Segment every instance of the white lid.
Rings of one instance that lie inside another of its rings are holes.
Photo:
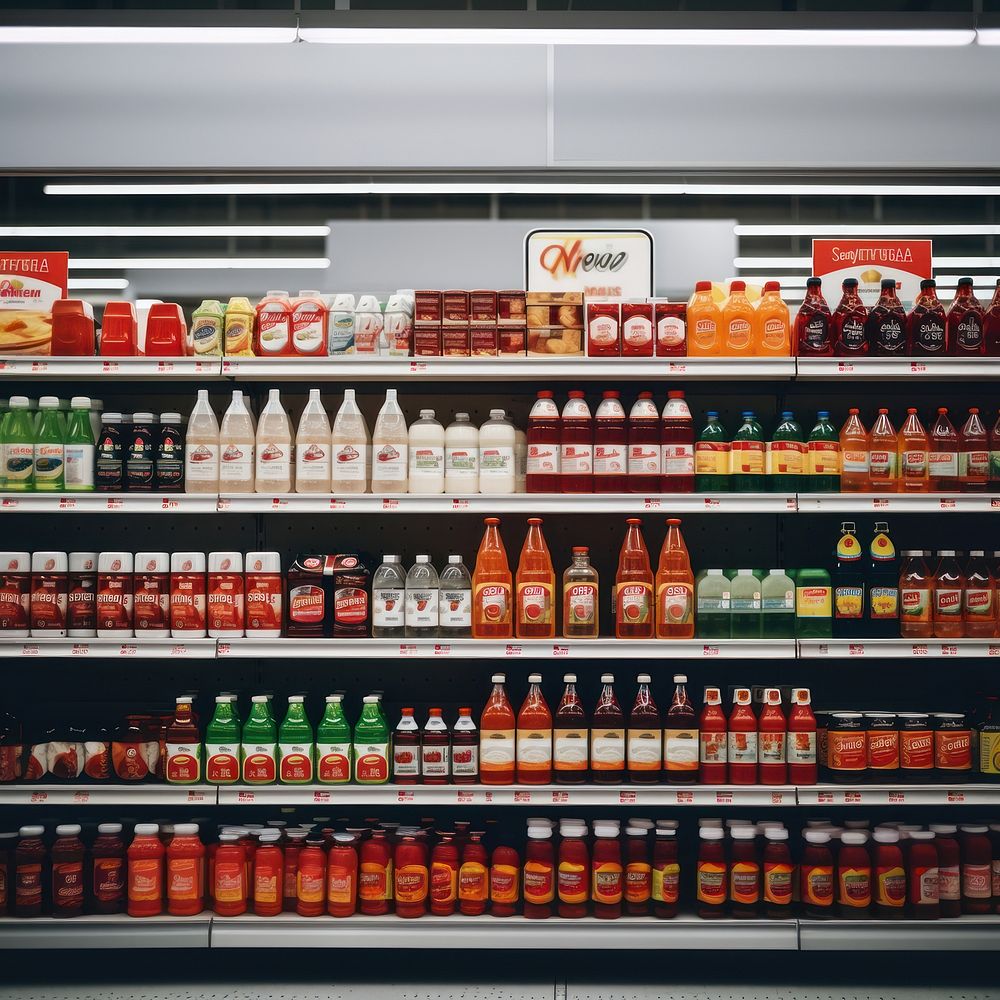
[[[281,569],[281,563],[280,552],[247,552],[245,558],[245,572],[280,573]]]
[[[614,839],[619,836],[620,828],[619,823],[606,820],[598,820],[593,823],[593,830],[595,837],[602,839]]]
[[[565,674],[563,677],[563,683],[572,684],[577,683],[577,674]]]
[[[182,823],[178,824],[175,824],[174,829],[175,836],[196,836],[199,832],[199,825],[195,823]]]
[[[720,818],[709,817],[705,818],[699,818],[698,823],[700,829],[707,828],[715,828],[722,829],[723,825],[723,820]]]
[[[688,679],[686,675],[680,674],[674,674],[673,677],[673,682],[676,684],[686,684]]]
[[[121,832],[123,827],[121,823],[103,823],[99,824],[97,829],[99,834],[116,834]]]
[[[909,838],[918,841],[930,841],[936,839],[936,835],[933,831],[917,830],[909,832]]]
[[[169,572],[170,554],[165,552],[140,552],[135,554],[134,565],[134,571],[141,573],[164,573]]]
[[[583,821],[566,819],[560,821],[559,826],[559,832],[562,837],[582,837],[586,835],[586,827]]]
[[[368,695],[363,697],[363,704],[378,704],[380,700],[379,696],[375,695]]]
[[[96,570],[98,557],[98,553],[94,552],[70,552],[68,558],[69,572],[80,572]]]
[[[81,826],[78,824],[64,824],[56,826],[56,834],[61,837],[66,836],[76,836],[80,834],[81,830]]]
[[[542,683],[542,675],[537,673],[533,673],[528,675],[528,684],[538,684]]]
[[[656,837],[676,837],[677,830],[673,828],[662,827],[658,826],[655,831]]]
[[[154,416],[152,412],[143,411],[133,413],[132,419],[134,423],[140,422],[145,423],[149,423],[154,421]]]
[[[430,562],[430,556],[425,554],[421,555],[416,555],[416,563],[421,564],[426,564]]]
[[[215,704],[232,704],[236,699],[234,695],[228,694],[220,694],[215,697]]]
[[[701,827],[699,831],[699,837],[704,840],[715,841],[724,839],[725,834],[723,830],[717,827]]]
[[[552,828],[547,823],[544,825],[528,825],[527,835],[529,839],[550,839],[552,835]]]
[[[937,834],[955,834],[959,828],[955,825],[949,824],[932,824],[927,828]],[[985,832],[985,826],[982,831]],[[967,828],[963,827],[964,831]]]
[[[80,408],[90,410],[92,403],[91,398],[86,396],[73,396],[70,403],[71,409]]]
[[[237,551],[222,551],[208,553],[208,571],[215,573],[222,572],[243,573],[243,555]]]
[[[645,837],[648,832],[648,828],[628,824],[625,830],[626,836],[633,837]]]
[[[325,701],[327,704],[334,703],[338,703],[342,702],[343,698],[343,694],[338,693],[334,694],[330,694],[325,697]]]
[[[123,418],[122,412],[110,411],[106,411],[102,413],[102,423],[120,423]],[[207,398],[207,390],[199,390],[199,393],[205,392]]]
[[[170,571],[176,573],[180,572],[201,573],[206,572],[206,557],[204,552],[184,551],[171,553],[170,564]]]
[[[304,696],[300,695],[290,695],[287,700],[289,704],[300,704],[304,703]]]
[[[264,704],[268,703],[269,699],[268,695],[255,695],[251,697],[251,702],[254,704]]]
[[[383,555],[383,563],[394,564],[398,564],[401,558],[399,555],[389,554]]]
[[[24,837],[41,837],[44,833],[44,826],[38,825],[27,825],[19,828],[19,836]]]
[[[847,831],[842,834],[840,838],[842,844],[859,846],[867,843],[868,837],[867,832],[859,831]]]
[[[281,830],[264,830],[259,834],[259,839],[262,844],[275,843],[281,838]]]
[[[181,413],[172,411],[170,412],[164,412],[160,414],[160,420],[161,424],[168,423],[176,424],[181,422],[182,418]]]
[[[614,684],[614,675],[609,673],[605,673],[607,674],[602,674],[600,679],[602,684]]]
[[[66,572],[68,568],[68,557],[67,552],[41,551],[32,552],[31,563],[31,569],[32,573],[49,572]]]
[[[652,829],[655,825],[653,821],[649,819],[636,817],[632,817],[627,820],[627,825],[633,826],[637,828],[648,830]]]
[[[676,830],[679,825],[679,821],[675,820],[656,820],[656,827],[659,828]]]
[[[135,836],[156,836],[159,832],[159,825],[155,823],[143,823],[135,825],[134,830]]]
[[[453,565],[462,564],[462,556],[459,554],[451,554],[448,558],[448,563]]]
[[[900,840],[898,830],[883,827],[879,827],[873,833],[873,838],[876,843],[883,844],[896,844]]]
[[[501,409],[490,409],[490,420],[504,420],[506,415],[505,410]]]
[[[25,409],[29,407],[29,399],[25,396],[11,396],[8,401],[8,406],[11,408],[23,408]]]
[[[98,563],[98,572],[103,573],[133,573],[133,554],[129,552],[100,552]]]
[[[988,832],[988,826],[984,824],[985,825],[961,825],[960,828],[961,832],[973,834],[984,834]],[[937,832],[936,828],[932,826],[930,830]]]
[[[4,551],[0,553],[0,570],[11,572],[27,573],[30,569],[31,559],[31,553],[27,552]]]
[[[501,673],[496,673],[491,676],[491,682],[494,684],[502,684],[506,682],[506,678],[505,674]]]
[[[940,557],[954,557],[957,550],[938,550],[937,555]]]
[[[725,822],[725,828],[731,831],[736,828],[754,828],[755,824],[751,820],[745,819],[727,819]]]
[[[419,418],[423,420],[434,420],[435,416],[435,409],[426,408],[419,411]]]
[[[811,844],[817,844],[824,845],[829,843],[830,839],[830,834],[827,830],[815,829],[808,829],[804,831],[804,837],[807,842]]]
[[[756,828],[752,825],[748,826],[739,825],[729,829],[730,837],[734,840],[746,841],[753,840],[757,834]]]
[[[767,827],[764,831],[764,838],[771,841],[783,841],[789,839],[789,833],[787,829],[783,827]]]
[[[637,677],[637,684],[651,684],[651,676],[648,674],[639,674]]]
[[[55,408],[57,409],[59,405],[59,400],[57,396],[50,396],[42,396],[39,400],[39,408],[44,408],[48,409]]]
[[[970,550],[968,554],[972,557],[983,557],[985,554],[985,550]]]

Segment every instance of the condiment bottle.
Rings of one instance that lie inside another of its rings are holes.
[[[553,723],[553,777],[556,784],[581,784],[587,781],[589,774],[589,732],[587,715],[576,691],[576,674],[567,674],[562,678],[565,686]]]
[[[721,918],[725,913],[728,884],[728,868],[723,840],[725,835],[724,830],[717,827],[701,827],[699,831],[699,848],[697,860],[696,885],[696,911],[698,916],[704,918]]]
[[[56,839],[51,848],[51,894],[52,916],[56,918],[70,918],[82,915],[84,904],[84,864],[85,848],[80,838],[81,826],[76,823],[56,826]]]
[[[159,836],[159,826],[154,823],[140,823],[134,827],[134,838],[127,851],[128,865],[127,881],[128,903],[127,913],[131,917],[157,916],[163,912],[165,853],[165,847]]]
[[[621,916],[623,892],[623,871],[621,849],[619,838],[619,824],[614,821],[596,821],[593,826],[594,841],[591,864],[592,877],[591,888],[591,895],[594,902],[594,917],[606,919],[615,919]]]
[[[620,784],[625,776],[625,721],[623,712],[614,691],[614,674],[601,674],[602,691],[591,718],[590,761],[593,782],[597,784]]]
[[[553,908],[552,903],[555,897],[555,864],[553,847],[551,841],[552,829],[549,824],[528,824],[523,873],[524,917],[531,919],[544,919],[552,916]]]
[[[552,715],[541,691],[542,674],[532,674],[528,676],[529,689],[517,717],[516,777],[517,784],[550,784],[552,779],[552,734],[553,726]]]
[[[680,873],[675,829],[670,828],[656,827],[651,876],[651,893],[654,915],[664,920],[676,916],[678,908]]]
[[[730,827],[730,834],[732,841],[728,885],[728,896],[733,917],[753,918],[757,915],[761,897],[762,872],[756,846],[756,828],[751,825]]]
[[[650,693],[651,678],[649,674],[640,674],[637,678],[638,688],[635,701],[632,707],[628,722],[626,753],[626,766],[629,782],[643,784],[658,783],[663,765],[662,755],[664,739],[661,731],[659,711]]]
[[[842,917],[850,919],[867,917],[872,899],[872,870],[870,857],[867,849],[868,833],[860,831],[847,830],[840,836],[841,846],[837,856],[837,900],[839,913]]]

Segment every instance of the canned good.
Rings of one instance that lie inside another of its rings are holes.
[[[867,748],[867,779],[875,783],[894,783],[898,778],[900,763],[899,740],[899,725],[896,714],[891,712],[877,710],[864,713],[868,731]]]
[[[937,779],[947,781],[966,780],[972,771],[972,732],[963,713],[933,713],[934,729],[933,739],[934,751],[934,765]]]
[[[858,783],[864,779],[867,766],[867,733],[866,720],[861,712],[834,712],[830,714],[827,733],[829,777],[831,781],[841,783]]]
[[[900,780],[911,782],[929,782],[933,776],[934,758],[934,742],[930,716],[926,713],[905,712],[896,714],[900,725]]]

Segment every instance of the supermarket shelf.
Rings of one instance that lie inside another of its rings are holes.
[[[78,806],[82,805],[101,806],[214,806],[217,802],[217,787],[208,785],[184,786],[161,784],[126,784],[89,785],[80,783],[68,785],[0,785],[0,806]]]
[[[1000,951],[1000,916],[966,916],[932,921],[827,920],[799,920],[799,946],[801,951]]]
[[[797,803],[802,806],[816,806],[825,805],[844,806],[861,805],[867,807],[893,805],[945,806],[953,805],[1000,806],[1000,784],[916,785],[856,785],[823,784],[813,786],[797,786],[796,791]]]
[[[0,638],[0,659],[17,657],[62,658],[162,659],[212,659],[216,657],[216,640],[208,638],[191,639],[151,638],[121,639],[102,638],[32,638],[26,639]]]
[[[423,806],[598,806],[622,805],[653,806],[794,806],[796,802],[795,786],[635,785],[602,787],[594,785],[574,787],[562,785],[523,786],[441,785],[391,785],[370,786],[350,784],[338,786],[273,786],[261,787],[229,786],[219,788],[219,804],[225,806],[247,805],[272,807],[318,805],[356,806],[412,804]],[[1000,800],[1000,787],[995,795]]]
[[[1000,511],[1000,496],[979,493],[882,494],[797,494],[797,511],[804,513],[818,512],[859,514],[868,511],[894,513],[932,513],[953,511],[959,513],[974,513],[990,511]]]
[[[837,358],[814,358],[800,357],[796,359],[796,376],[805,379],[824,379],[844,377],[854,380],[871,379],[937,378],[991,380],[1000,376],[1000,359],[947,357],[941,358],[903,358],[899,359],[879,357],[851,359]]]
[[[509,513],[533,514],[542,513],[621,513],[636,514],[661,511],[668,514],[713,513],[783,513],[796,511],[795,495],[775,494],[725,494],[714,496],[699,494],[597,494],[575,495],[552,494],[470,495],[415,495],[379,496],[369,495],[285,494],[272,496],[260,494],[228,494],[218,499],[218,511],[237,513],[323,513],[327,512],[424,514],[435,513],[476,513],[490,515]]]
[[[0,377],[31,377],[51,379],[95,377],[126,380],[159,377],[183,379],[220,377],[222,358],[160,358],[140,357],[132,358],[0,356]]]
[[[915,641],[903,639],[799,639],[797,643],[799,659],[887,658],[936,657],[967,658],[1000,657],[1000,640],[960,639]]]
[[[160,917],[132,918],[122,915],[91,915],[68,919],[41,917],[32,919],[0,918],[0,949],[106,949],[139,948],[173,949],[184,948],[209,948],[212,917],[206,913],[191,917],[164,916]]]
[[[22,513],[49,513],[68,512],[92,514],[117,513],[138,513],[143,514],[166,513],[215,513],[218,508],[218,497],[213,494],[183,494],[135,493],[115,494],[95,493],[8,493],[0,495],[0,511],[14,511]]]
[[[458,915],[407,920],[393,916],[309,919],[289,913],[272,918],[238,917],[212,919],[211,944],[213,948],[313,947],[318,948],[345,948],[550,949],[664,949],[796,950],[798,946],[796,921],[736,920],[702,920],[688,915],[665,921],[650,917],[626,917],[613,921],[589,917],[573,920],[531,920],[517,916],[502,918],[489,916],[465,917]]]
[[[618,640],[613,638],[544,640],[536,639],[453,639],[449,641],[432,639],[412,639],[401,641],[394,639],[244,639],[219,640],[217,656],[221,658],[335,659],[412,657],[466,659],[517,659],[598,660],[622,658],[649,660],[705,659],[794,659],[796,642],[790,639],[748,640]]]
[[[415,359],[407,358],[375,358],[363,361],[338,358],[288,358],[279,360],[255,358],[227,358],[222,360],[222,375],[245,379],[273,379],[327,381],[389,381],[415,376],[425,379],[480,381],[606,379],[615,380],[646,380],[668,376],[692,379],[789,379],[795,374],[795,358],[706,358],[592,359],[586,358],[562,359],[513,357],[496,359],[442,358]]]

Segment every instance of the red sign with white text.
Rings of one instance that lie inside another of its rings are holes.
[[[896,279],[898,296],[907,306],[917,297],[921,280],[932,277],[932,240],[888,240],[814,239],[813,244],[813,274],[823,279],[825,296],[833,309],[839,300],[840,284],[847,278],[856,278],[859,282],[859,292],[863,302],[870,307],[876,304],[880,295],[882,279]]]
[[[51,346],[51,310],[54,301],[67,296],[68,252],[0,252],[0,355],[49,355]]]

